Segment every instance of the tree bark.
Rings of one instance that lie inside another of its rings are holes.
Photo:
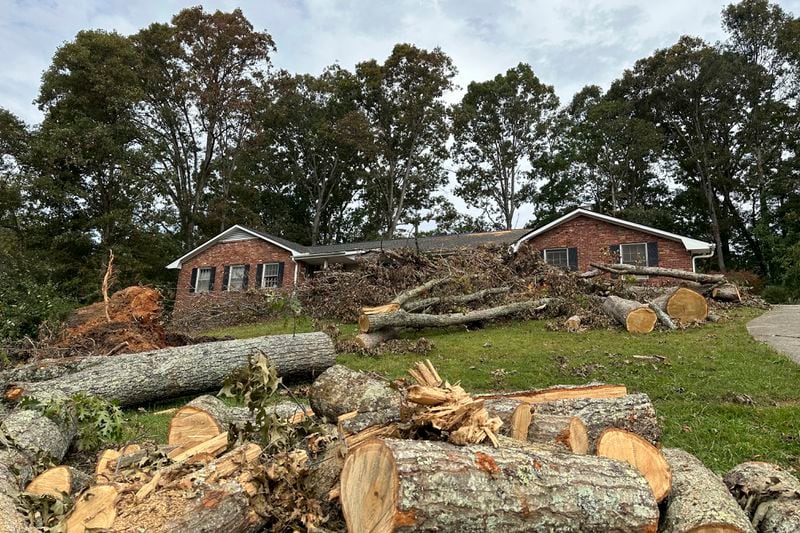
[[[321,374],[312,384],[309,390],[309,397],[312,410],[319,416],[327,419],[331,422],[335,423],[341,415],[355,411],[360,413],[387,410],[395,410],[399,414],[402,397],[399,391],[392,387],[390,383],[367,373],[352,370],[342,365],[334,365]]]
[[[575,454],[586,454],[589,449],[589,440],[587,427],[579,417],[572,416],[533,414],[527,436],[527,442],[553,444],[562,447]]]
[[[753,519],[753,525],[759,533],[797,533],[800,529],[800,500],[796,499],[789,500],[774,500],[766,502],[759,507]]]
[[[665,327],[670,330],[674,330],[678,328],[677,327],[668,314],[660,307],[656,304],[651,301],[647,304],[653,311],[656,315],[660,323]]]
[[[668,462],[672,471],[672,491],[666,502],[666,510],[663,517],[661,530],[665,533],[682,533],[692,531],[726,531],[748,533],[755,532],[748,518],[728,491],[721,479],[703,465],[697,458],[681,449],[663,449],[664,455]]]
[[[609,264],[591,263],[592,267],[608,272],[619,274],[656,276],[669,277],[702,283],[717,283],[725,281],[725,276],[720,274],[707,274],[691,272],[677,269],[673,269],[658,267],[653,267],[619,264]]]
[[[679,287],[671,290],[652,300],[653,304],[668,314],[670,318],[677,320],[681,324],[688,324],[705,321],[708,314],[708,304],[705,297],[693,290],[683,287]]]
[[[355,342],[364,350],[371,350],[396,337],[402,329],[400,328],[387,328],[375,332],[358,334],[355,338]]]
[[[335,352],[332,341],[326,334],[319,332],[294,335],[282,335],[200,344],[106,358],[104,362],[65,376],[42,382],[26,382],[11,384],[6,391],[6,399],[14,400],[52,390],[60,391],[68,395],[82,392],[127,406],[140,404],[220,388],[227,377],[247,364],[249,356],[260,351],[265,352],[281,377],[307,376],[320,372],[335,363]]]
[[[469,303],[481,300],[490,296],[508,293],[511,287],[500,287],[498,288],[490,288],[468,294],[451,296],[434,297],[412,301],[404,305],[403,309],[407,311],[412,312],[433,306],[445,304],[456,305]]]
[[[499,430],[499,434],[518,440],[527,440],[529,428],[531,423],[531,405],[518,400],[502,398],[484,400],[484,407],[488,412],[490,417],[498,417],[503,423]]]
[[[763,462],[750,461],[738,465],[725,474],[723,480],[728,489],[750,519],[754,521],[757,514],[762,520],[771,502],[782,500],[794,500],[795,504],[791,506],[774,506],[769,514],[776,515],[781,511],[787,511],[794,508],[800,511],[800,481],[794,476],[779,466]],[[797,527],[796,531],[800,531],[800,513],[794,515]],[[790,516],[786,518],[791,524]]]
[[[731,283],[725,283],[720,285],[716,286],[711,289],[711,297],[716,300],[731,302],[741,302],[741,294],[737,286]]]
[[[546,298],[537,300],[531,300],[507,304],[502,306],[463,313],[455,313],[442,315],[409,313],[401,309],[395,312],[370,315],[362,314],[359,318],[359,328],[362,333],[367,333],[391,327],[408,327],[413,328],[444,327],[496,319],[527,311],[531,311],[543,308],[549,303],[550,299]]]
[[[604,300],[601,309],[608,315],[616,320],[624,326],[628,332],[637,333],[650,333],[654,328],[657,318],[656,314],[646,305],[641,303],[611,295]]]
[[[441,442],[385,439],[368,442],[347,455],[341,478],[341,502],[349,531],[438,531],[481,532],[575,531],[596,532],[619,531],[657,531],[658,509],[645,480],[631,466],[621,462],[590,456],[505,448],[498,449],[481,446],[456,446]]]
[[[596,448],[596,442],[601,433],[609,428],[619,428],[639,435],[652,444],[658,444],[661,436],[661,432],[655,410],[647,394],[632,394],[620,398],[600,399],[577,399],[561,400],[535,405],[533,413],[534,418],[538,415],[553,415],[572,416],[580,418],[586,426],[589,438],[589,450],[591,454]]]

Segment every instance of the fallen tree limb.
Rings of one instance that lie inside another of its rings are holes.
[[[655,312],[646,305],[641,303],[611,295],[605,298],[600,308],[608,315],[616,320],[624,326],[628,332],[637,333],[648,333],[652,331],[657,320]]]
[[[409,313],[401,309],[391,313],[382,313],[370,315],[362,314],[359,318],[359,328],[362,333],[374,332],[385,328],[400,327],[416,328],[441,327],[471,323],[505,317],[527,311],[542,310],[552,299],[544,298],[537,300],[530,300],[512,303],[492,308],[473,311],[465,313],[455,313],[442,315]]]
[[[691,272],[682,270],[657,267],[640,266],[623,264],[612,264],[590,263],[593,268],[616,274],[629,275],[652,276],[661,276],[692,281],[700,283],[717,283],[725,281],[725,276],[720,274],[707,274]]]
[[[82,392],[127,406],[220,388],[230,374],[246,365],[250,354],[265,352],[281,377],[305,376],[312,375],[329,367],[335,362],[335,351],[331,339],[322,332],[292,335],[279,335],[240,340],[214,342],[104,358],[103,362],[48,381],[13,383],[6,389],[5,398],[12,401],[42,392],[60,391],[68,395]]]
[[[650,300],[647,305],[651,308],[658,318],[659,322],[668,329],[673,330],[677,329],[677,327],[668,314],[660,307],[656,304]]]
[[[404,310],[411,312],[437,305],[448,304],[464,304],[481,300],[487,297],[510,292],[510,287],[500,287],[498,288],[490,288],[468,294],[462,295],[435,297],[412,301],[403,306]]]
[[[372,349],[396,337],[402,330],[402,328],[384,328],[386,329],[368,333],[359,333],[355,338],[356,344],[363,349],[368,350]]]
[[[681,533],[691,531],[718,531],[750,533],[755,531],[748,518],[728,491],[721,479],[708,469],[694,456],[682,450],[671,448],[662,451],[672,471],[672,490],[666,502],[666,510],[663,517],[661,531],[668,533]]]
[[[441,531],[482,532],[488,529],[496,531],[528,531],[535,519],[535,529],[543,531],[656,531],[659,512],[647,483],[634,468],[625,463],[592,456],[479,446],[456,446],[440,442],[385,439],[370,441],[351,452],[346,459],[341,477],[341,502],[349,531]]]
[[[309,400],[312,409],[317,416],[327,418],[330,422],[335,423],[341,415],[353,412],[362,413],[376,411],[395,410],[399,419],[402,397],[399,391],[391,386],[389,382],[367,373],[352,370],[342,365],[335,365],[325,371],[316,378],[309,389]]]
[[[741,294],[738,287],[734,284],[730,283],[724,283],[719,285],[718,285],[711,288],[711,297],[716,300],[731,302],[741,302]]]
[[[453,278],[447,277],[435,278],[428,281],[419,286],[413,288],[400,293],[388,303],[377,307],[362,307],[362,314],[369,315],[374,314],[394,312],[403,308],[406,303],[423,295],[435,287],[451,280]]]

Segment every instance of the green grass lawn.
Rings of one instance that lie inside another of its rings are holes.
[[[682,447],[695,454],[714,470],[721,472],[742,461],[753,459],[777,462],[800,470],[800,367],[749,336],[744,324],[762,311],[742,309],[732,315],[731,320],[682,331],[635,335],[619,331],[591,331],[577,334],[548,331],[542,321],[513,322],[493,325],[474,331],[459,329],[422,331],[411,337],[424,336],[433,341],[435,349],[428,355],[443,377],[453,382],[460,381],[468,391],[513,390],[598,381],[626,384],[630,392],[646,392],[653,400],[664,428],[664,445]],[[355,369],[376,371],[390,378],[400,377],[420,356],[416,354],[369,357],[356,354],[341,354],[338,361]],[[206,333],[244,338],[267,334],[290,333],[294,327],[290,320],[264,324],[222,329]],[[169,415],[157,417],[148,413],[131,412],[135,424],[147,435],[165,435]],[[301,318],[295,327],[298,332],[312,330],[311,322]],[[637,358],[633,356],[664,356],[665,360]],[[344,326],[343,332],[350,335],[355,331],[354,326]]]

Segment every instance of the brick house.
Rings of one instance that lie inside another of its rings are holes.
[[[624,263],[657,266],[693,271],[695,258],[713,256],[714,245],[583,209],[578,209],[552,222],[535,230],[524,229],[457,235],[394,239],[318,246],[306,246],[272,235],[238,225],[231,227],[169,264],[167,268],[180,270],[176,294],[176,310],[190,303],[193,294],[234,292],[254,288],[277,288],[297,284],[309,273],[332,264],[353,265],[358,256],[379,250],[409,248],[431,253],[445,253],[460,249],[485,245],[507,245],[513,254],[524,246],[532,246],[541,253],[546,262],[565,268],[582,271],[590,269],[589,263],[615,261]]]

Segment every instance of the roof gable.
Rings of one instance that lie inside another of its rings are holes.
[[[168,265],[166,268],[171,269],[180,269],[184,262],[220,242],[228,242],[252,239],[256,238],[265,241],[290,252],[293,256],[307,251],[307,247],[272,235],[238,225],[234,225],[190,251]]]
[[[543,234],[555,228],[580,216],[591,218],[619,226],[668,239],[674,240],[682,243],[687,251],[692,252],[702,252],[707,253],[713,251],[715,247],[713,244],[640,224],[635,223],[614,217],[579,208],[541,227],[531,231],[516,241],[511,248],[513,252],[518,251],[521,244],[526,241]]]

